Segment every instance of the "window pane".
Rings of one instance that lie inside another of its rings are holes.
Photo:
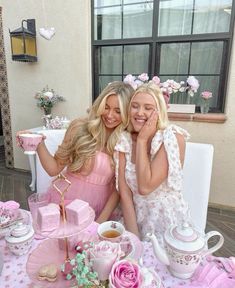
[[[110,46],[108,47],[101,47],[99,50],[99,57],[100,61],[99,74],[121,74],[122,70],[122,60],[121,62],[122,56],[122,47],[120,46]]]
[[[160,66],[160,74],[187,74],[188,72],[189,58],[190,48],[190,44],[188,43],[174,43],[172,44],[163,44],[161,45]]]
[[[94,39],[96,40],[111,39],[117,39],[121,38],[121,7],[107,7],[109,8],[95,9],[94,30]]]
[[[213,33],[224,32],[228,32],[229,30],[231,14],[232,0],[195,0],[195,12],[194,17],[193,34]]]
[[[193,1],[194,0],[181,0],[167,1],[161,0],[163,1],[160,1],[159,23],[158,34],[159,36],[178,35],[184,35],[191,34],[192,21]]]
[[[144,37],[148,37],[152,35],[152,28],[153,8],[153,4],[151,3],[145,3],[143,4],[127,5],[123,7],[123,17],[124,15],[123,24],[123,38],[131,38]]]
[[[99,92],[101,92],[108,83],[115,81],[122,81],[122,76],[114,76],[110,75],[108,76],[99,76]]]
[[[223,50],[223,42],[219,41],[221,42],[207,42],[193,43],[192,46],[191,57],[190,74],[219,74],[221,69],[222,56]]]
[[[125,46],[124,49],[124,74],[140,74],[144,72],[148,73],[149,61],[149,45],[132,45],[130,46]]]
[[[94,7],[98,7],[109,6],[117,5],[121,5],[122,1],[123,0],[95,0],[94,3]]]
[[[126,4],[133,4],[133,2],[136,3],[145,3],[147,5],[152,2],[154,1],[152,0],[145,0],[147,1],[139,0],[123,0],[123,3]]]

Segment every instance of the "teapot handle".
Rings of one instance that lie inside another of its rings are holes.
[[[216,251],[221,248],[224,242],[224,238],[222,234],[217,231],[212,231],[208,232],[205,236],[205,238],[206,244],[210,238],[217,235],[218,236],[220,237],[219,241],[213,246],[204,253],[203,256],[207,256],[206,255],[214,253]]]

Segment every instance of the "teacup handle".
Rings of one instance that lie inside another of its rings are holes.
[[[219,241],[212,247],[206,251],[203,255],[203,256],[207,256],[206,255],[214,253],[216,251],[221,248],[224,242],[224,238],[222,234],[217,231],[212,231],[208,232],[205,236],[205,241],[208,242],[208,241],[211,237],[216,236],[216,235],[220,237]]]

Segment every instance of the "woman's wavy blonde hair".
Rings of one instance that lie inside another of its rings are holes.
[[[69,170],[72,172],[80,171],[82,167],[87,167],[89,169],[91,161],[97,150],[106,150],[107,153],[112,156],[115,145],[121,132],[127,127],[128,121],[128,108],[131,97],[134,92],[132,86],[126,83],[115,81],[106,86],[98,97],[94,102],[90,111],[87,119],[82,120],[76,120],[72,122],[66,133],[69,139],[68,141],[64,141],[58,150],[55,156],[63,165],[68,165]],[[122,121],[113,131],[107,140],[107,131],[105,126],[101,117],[105,109],[107,98],[112,95],[116,95],[118,98],[120,112]],[[70,133],[72,137],[69,137]]]
[[[168,126],[169,122],[168,123],[167,105],[163,95],[160,89],[153,81],[149,81],[149,82],[143,84],[137,88],[130,101],[129,107],[129,111],[130,111],[131,107],[131,103],[137,93],[146,93],[150,95],[154,98],[157,107],[158,113],[157,129],[163,130],[164,129]],[[128,118],[128,131],[133,131],[133,128],[130,121],[130,114],[129,112]]]

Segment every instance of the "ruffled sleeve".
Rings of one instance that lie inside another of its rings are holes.
[[[114,153],[113,155],[115,164],[116,188],[118,192],[118,179],[119,161],[119,152],[122,152],[126,154],[130,155],[131,151],[131,136],[129,132],[125,131],[123,132],[122,132],[118,141],[114,149]]]
[[[178,143],[177,139],[175,134],[178,133],[184,136],[185,140],[187,141],[190,137],[189,133],[185,130],[175,125],[171,125],[166,128],[166,129],[162,131],[158,131],[154,137],[151,144],[151,157],[153,158],[156,154],[162,144],[163,144],[167,154],[168,164],[168,174],[167,183],[169,187],[179,192],[182,188],[182,169],[180,159],[180,155]]]

